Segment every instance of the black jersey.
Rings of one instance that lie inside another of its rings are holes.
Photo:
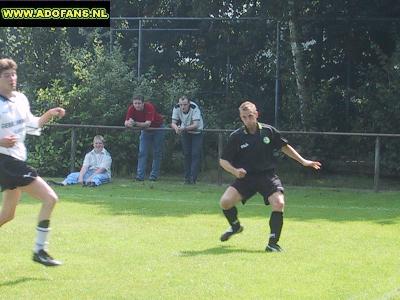
[[[221,158],[228,161],[236,168],[242,168],[246,170],[249,175],[269,172],[274,170],[275,164],[274,152],[281,149],[284,146],[288,144],[287,140],[281,137],[280,132],[272,126],[262,123],[258,123],[257,133],[253,134],[248,133],[244,126],[234,131],[230,136],[227,144],[224,148]]]

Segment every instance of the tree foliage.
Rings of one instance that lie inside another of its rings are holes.
[[[122,125],[132,95],[140,93],[156,104],[169,124],[172,107],[180,95],[187,94],[201,105],[208,128],[233,128],[238,125],[237,108],[242,99],[251,99],[259,106],[261,121],[274,124],[277,50],[276,29],[279,20],[280,40],[280,86],[278,128],[284,130],[300,130],[396,133],[399,127],[400,51],[399,26],[400,4],[396,1],[325,1],[321,0],[305,1],[243,1],[124,0],[112,3],[111,13],[115,17],[149,17],[142,20],[141,76],[138,76],[138,51],[139,47],[138,20],[114,20],[112,33],[106,28],[0,28],[0,43],[3,56],[13,57],[18,63],[20,88],[30,98],[33,110],[38,114],[55,105],[64,106],[69,114],[61,122],[79,124]],[[32,161],[48,174],[67,173],[70,148],[69,130],[47,129],[49,138],[29,139]],[[134,169],[125,162],[136,161],[137,133],[106,131],[106,135],[117,173],[129,173]],[[349,148],[356,146],[354,140],[338,145],[333,143],[319,143],[315,140],[304,145],[304,152],[312,146],[322,159],[341,156]],[[385,163],[393,174],[397,172],[400,159],[396,154],[399,143],[389,139],[383,146]],[[92,136],[100,132],[94,129],[79,131],[76,167],[81,163],[83,153],[90,148]],[[178,149],[178,140],[167,137],[166,153],[168,169],[176,169],[174,152]],[[361,159],[370,159],[371,151],[366,149],[356,154]],[[296,66],[291,45],[295,42],[297,46],[296,54],[302,63]],[[206,140],[205,151],[215,152],[215,142]],[[194,17],[182,19],[154,19],[150,17]],[[294,27],[296,35],[291,35],[290,21]],[[54,167],[54,161],[59,161],[58,167]]]

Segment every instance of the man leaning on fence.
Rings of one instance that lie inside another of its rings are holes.
[[[172,121],[171,126],[177,134],[181,136],[181,140],[184,157],[185,181],[186,184],[196,184],[200,166],[203,137],[203,120],[200,108],[197,104],[192,101],[186,96],[181,96],[178,103],[174,106],[172,113]]]
[[[160,169],[162,154],[165,132],[164,130],[156,130],[156,128],[162,128],[164,127],[162,114],[158,113],[154,104],[149,101],[144,102],[144,97],[140,95],[132,97],[132,104],[130,105],[126,114],[125,126],[130,128],[135,127],[140,128],[141,130],[139,141],[139,148],[137,170],[135,181],[144,181],[146,173],[146,169],[148,153],[152,147],[153,155],[152,168],[149,177],[150,182],[158,180],[160,173]],[[146,129],[151,128],[151,131]]]

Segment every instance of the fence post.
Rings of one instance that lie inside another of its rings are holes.
[[[71,133],[71,146],[70,163],[70,171],[71,173],[74,172],[74,166],[76,154],[76,129],[74,128],[72,128]]]
[[[374,192],[378,192],[379,190],[379,186],[380,168],[380,137],[378,136],[376,137],[375,146],[375,156],[374,175]]]
[[[218,168],[217,181],[218,185],[222,185],[222,170],[220,166],[219,168],[219,159],[221,158],[222,154],[223,141],[222,137],[222,133],[220,131],[218,134],[218,163],[217,161]]]
[[[142,19],[139,19],[138,28],[139,29],[138,34],[139,35],[138,40],[138,46],[137,63],[137,77],[140,78],[141,74],[141,70],[142,60],[141,62],[142,56]]]

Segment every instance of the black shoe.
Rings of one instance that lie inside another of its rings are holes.
[[[85,185],[88,187],[97,187],[97,186],[94,182],[90,182]]]
[[[145,180],[143,178],[135,177],[134,180],[137,181],[142,182]]]
[[[150,177],[149,180],[154,182],[157,181],[157,178],[153,177]]]
[[[284,250],[277,244],[268,244],[266,247],[265,251],[268,252],[281,252]]]
[[[66,186],[61,182],[57,182],[53,180],[48,180],[47,182],[51,185],[62,186]]]
[[[33,256],[33,261],[34,261],[46,266],[57,266],[62,265],[62,262],[56,260],[48,254],[45,250],[41,249],[38,253],[34,253]]]
[[[242,232],[244,228],[242,227],[244,226],[240,226],[239,228],[235,230],[231,227],[221,235],[220,240],[223,242],[228,240],[232,235],[237,234]]]

